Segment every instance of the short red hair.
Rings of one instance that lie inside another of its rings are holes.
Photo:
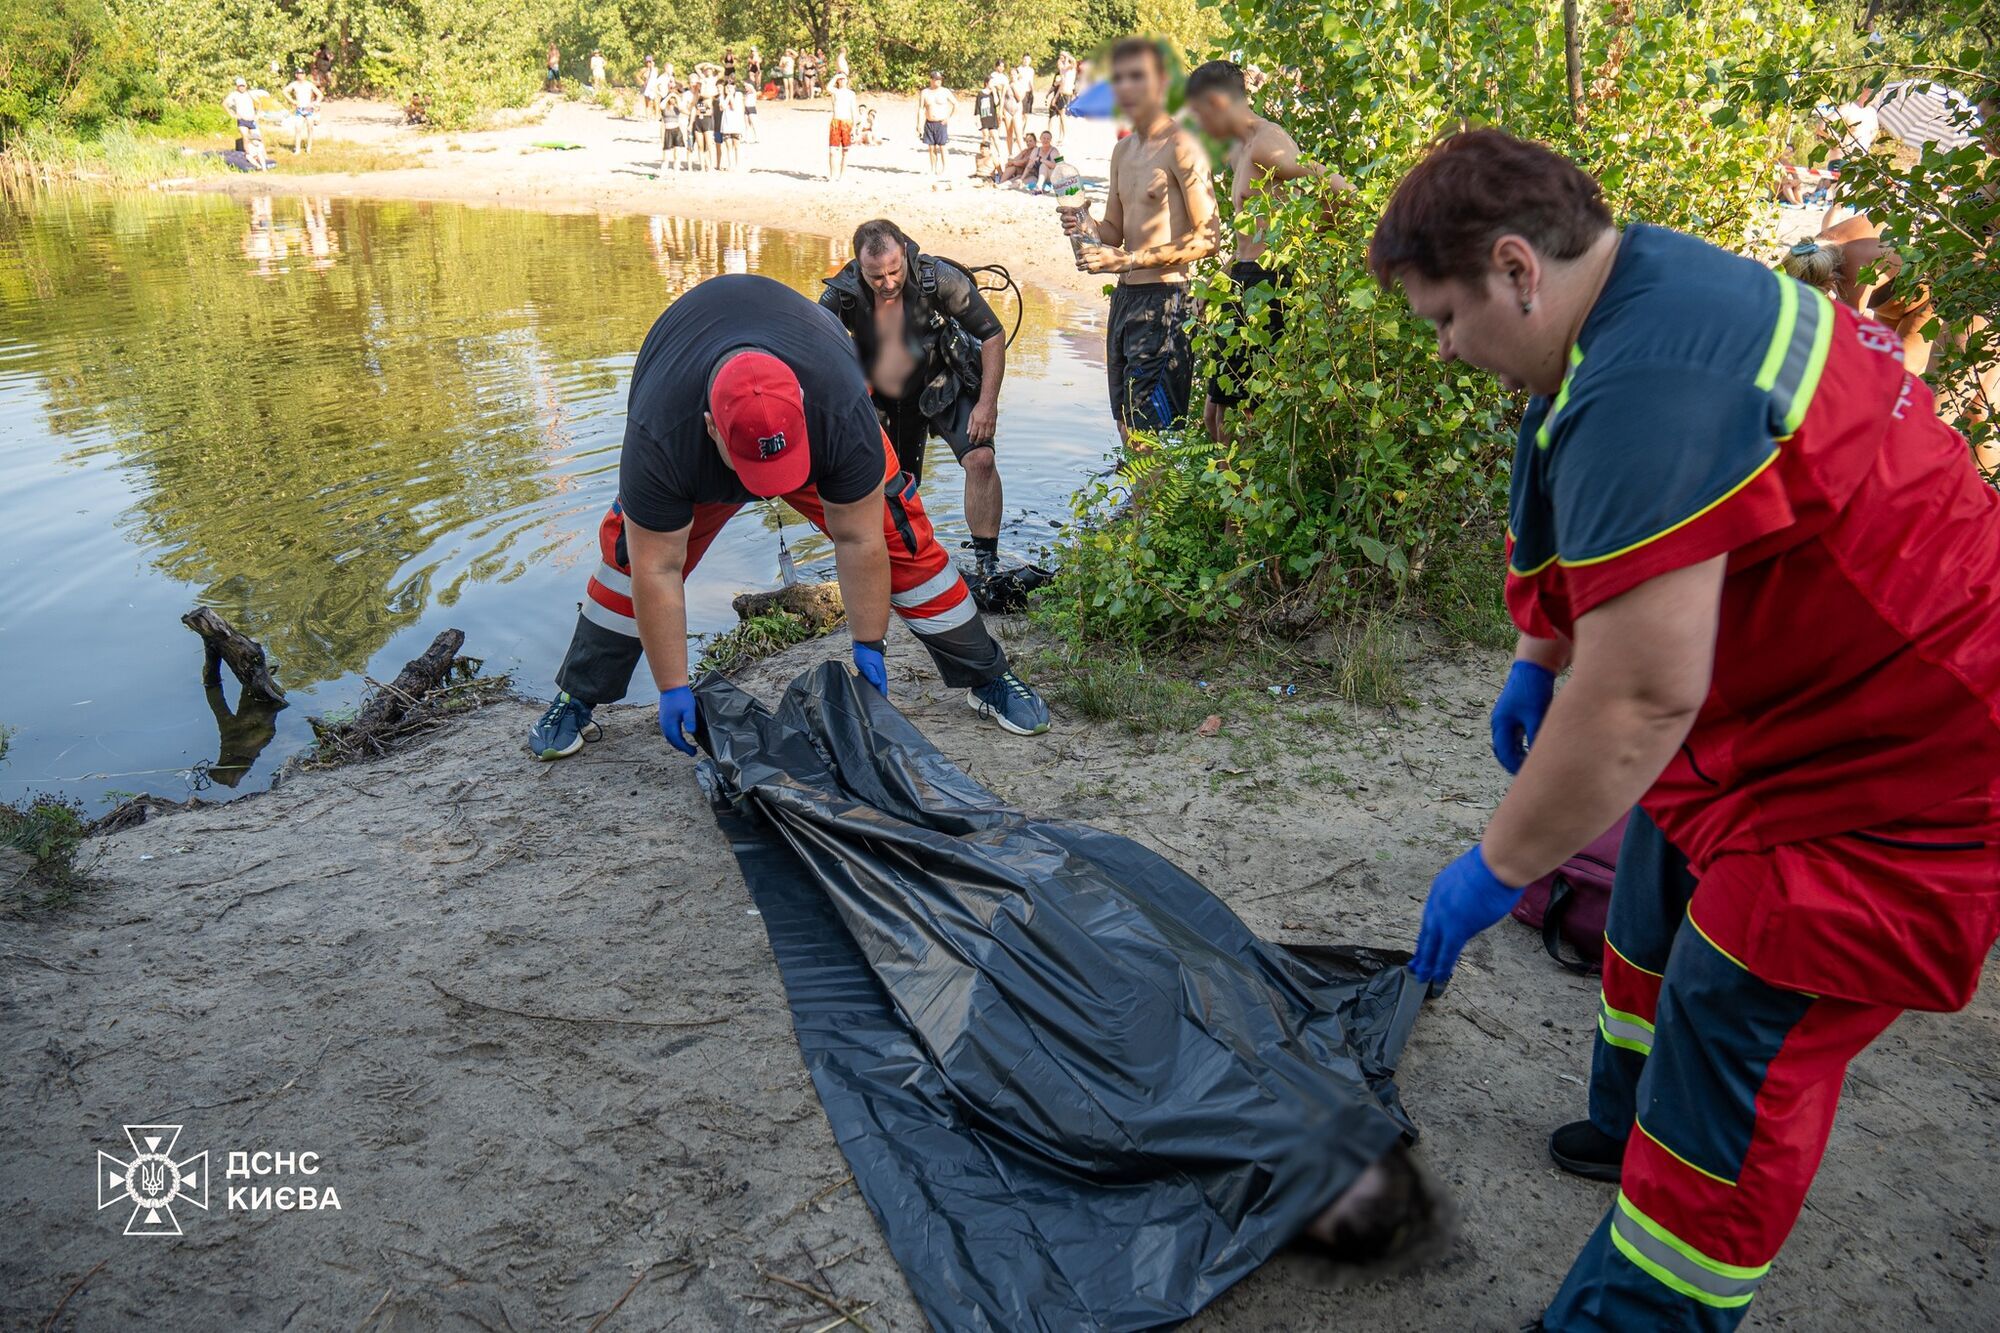
[[[1563,156],[1544,146],[1491,128],[1459,132],[1441,140],[1399,184],[1370,241],[1369,268],[1385,288],[1407,269],[1431,281],[1455,279],[1471,283],[1484,278],[1493,241],[1505,234],[1518,234],[1551,259],[1572,259],[1582,254],[1613,222],[1597,181]]]

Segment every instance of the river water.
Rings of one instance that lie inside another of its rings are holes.
[[[286,757],[311,743],[306,716],[353,706],[370,678],[386,680],[446,626],[466,630],[466,650],[537,695],[549,691],[595,554],[595,526],[614,494],[630,364],[650,324],[677,294],[724,269],[764,273],[813,294],[844,248],[828,238],[668,217],[563,215],[434,204],[124,195],[0,203],[0,723],[6,730],[0,797],[59,791],[96,809],[121,792],[219,796],[261,788]],[[1000,459],[1008,497],[1003,551],[1030,553],[1068,512],[1068,497],[1115,443],[1102,389],[1101,328],[1093,313],[1030,291],[1001,399]],[[219,698],[200,685],[201,642],[178,619],[194,605],[209,605],[265,644],[292,702],[252,765],[217,766],[220,733],[237,693],[229,675]],[[787,508],[746,509],[712,546],[689,590],[690,628],[699,635],[728,627],[735,593],[776,585],[779,527],[803,564],[831,572],[830,548]],[[934,444],[923,493],[948,546],[962,540],[961,475],[944,446]]]

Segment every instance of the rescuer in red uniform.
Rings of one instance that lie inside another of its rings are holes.
[[[1435,327],[1442,361],[1465,360],[1531,392],[1511,475],[1507,606],[1523,637],[1494,716],[1495,753],[1518,775],[1479,844],[1438,875],[1427,900],[1414,968],[1442,982],[1470,937],[1505,916],[1521,892],[1637,804],[1611,904],[1589,1118],[1558,1129],[1550,1149],[1564,1168],[1622,1185],[1542,1320],[1554,1330],[1730,1329],[1740,1322],[1798,1214],[1827,1142],[1846,1064],[1905,1009],[1957,1010],[1970,1000],[2000,922],[2000,496],[1979,477],[1966,442],[1938,419],[1930,389],[1904,369],[1893,332],[1756,263],[1663,228],[1615,227],[1594,180],[1546,148],[1485,129],[1448,138],[1401,183],[1371,242],[1371,267]]]

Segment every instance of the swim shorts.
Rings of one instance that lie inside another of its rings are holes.
[[[997,130],[1000,126],[1000,118],[996,115],[980,116],[980,125],[983,130]]]
[[[664,129],[662,147],[666,150],[680,149],[686,145],[682,129],[678,125]]]
[[[841,120],[835,120],[830,123],[828,143],[830,147],[849,148],[853,143],[853,123]]]
[[[1191,399],[1193,358],[1187,328],[1191,310],[1186,285],[1181,283],[1120,284],[1113,292],[1107,328],[1107,372],[1113,415],[1128,427],[1163,431],[1181,423]]]
[[[946,147],[949,141],[949,124],[943,121],[926,121],[923,129],[922,140],[927,146]]]
[[[1285,330],[1285,309],[1281,291],[1287,284],[1284,275],[1268,268],[1256,261],[1237,261],[1231,266],[1230,277],[1234,292],[1226,304],[1224,318],[1242,325],[1251,315],[1244,295],[1262,284],[1269,288],[1268,298],[1261,308],[1263,326],[1274,342]],[[1262,349],[1240,342],[1231,346],[1221,359],[1221,369],[1209,380],[1208,395],[1211,400],[1224,405],[1237,405],[1248,397],[1247,385],[1253,356]]]

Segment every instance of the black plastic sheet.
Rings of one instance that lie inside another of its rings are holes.
[[[1342,980],[1258,938],[1199,883],[1139,843],[1080,824],[1035,818],[1009,807],[950,763],[892,706],[836,662],[795,680],[774,712],[718,676],[697,685],[706,749],[701,772],[761,912],[786,987],[798,1040],[835,1135],[918,1301],[938,1330],[1147,1329],[1184,1320],[1275,1252],[1389,1147],[1415,1134],[1389,1080],[1422,998],[1422,986],[1391,956],[1327,952],[1323,962],[1374,969]]]

